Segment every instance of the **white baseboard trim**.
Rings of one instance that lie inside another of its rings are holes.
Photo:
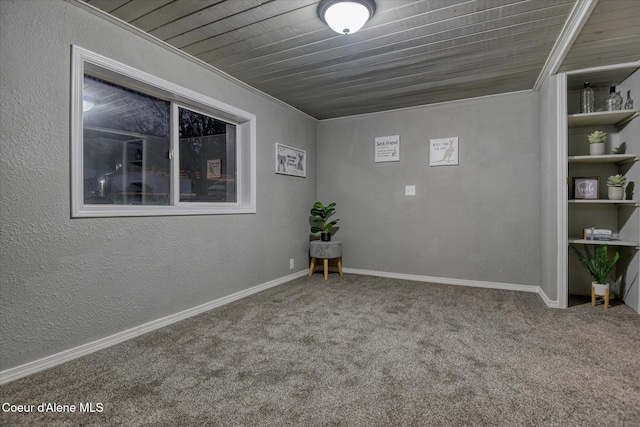
[[[307,269],[253,287],[206,303],[135,327],[95,341],[48,356],[41,359],[12,368],[0,371],[0,384],[4,384],[92,353],[169,325],[186,319],[210,310],[230,303],[248,296],[304,276],[308,274]]]
[[[6,370],[0,371],[0,384],[4,384],[98,351],[147,333],[183,320],[265,290],[304,276],[308,274],[308,269],[300,271],[209,302],[144,324],[86,344],[66,350],[56,354]],[[447,278],[348,268],[343,268],[344,273],[374,276],[453,285],[519,291],[537,293],[550,308],[559,308],[558,301],[553,301],[549,299],[539,286],[523,285],[505,283]]]
[[[550,308],[561,308],[560,304],[558,300],[550,300],[550,299],[541,288],[540,288],[538,292],[539,295],[546,305]]]
[[[375,276],[408,280],[446,284],[463,286],[487,288],[509,290],[525,292],[539,293],[540,289],[539,286],[511,284],[507,283],[481,281],[461,279],[457,279],[408,274],[388,272],[367,270],[347,268],[343,268],[344,273],[348,273]]]

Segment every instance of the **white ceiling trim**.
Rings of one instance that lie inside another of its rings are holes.
[[[570,49],[590,16],[598,1],[599,0],[577,0],[577,1],[551,51],[533,87],[534,92],[540,90],[548,75],[556,74]]]
[[[471,101],[519,94],[530,93],[534,92],[533,88],[532,89],[520,90],[516,91],[485,95],[467,98],[424,104],[399,108],[351,115],[321,119],[318,121],[323,122],[362,117],[372,116],[380,114],[385,114],[418,109],[422,109],[432,107]]]

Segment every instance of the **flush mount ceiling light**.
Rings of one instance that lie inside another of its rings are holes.
[[[339,34],[352,34],[360,30],[369,19],[374,15],[376,8],[374,0],[321,0],[318,6],[317,13],[321,20],[329,25],[329,27]]]

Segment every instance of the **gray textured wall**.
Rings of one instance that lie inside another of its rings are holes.
[[[530,92],[476,99],[379,114],[323,121],[318,124],[318,196],[323,202],[336,201],[340,227],[334,238],[343,241],[343,265],[348,268],[523,285],[538,286],[540,281],[540,166],[538,94]],[[429,139],[458,136],[460,145],[459,166],[429,167]],[[400,134],[400,162],[374,163],[374,137]],[[404,196],[404,185],[416,185],[416,196]]]
[[[558,292],[558,225],[558,189],[557,178],[558,174],[557,135],[558,126],[557,89],[557,76],[549,76],[540,91],[540,187],[541,191],[540,210],[540,258],[541,262],[540,277],[540,287],[549,300],[557,302],[559,297]]]
[[[1,235],[0,366],[3,370],[50,355],[305,269],[307,265],[308,208],[314,201],[316,189],[316,121],[222,78],[212,72],[64,1],[1,1],[0,8],[1,135],[0,178]],[[257,115],[257,215],[70,219],[70,146],[69,133],[70,55],[72,43]],[[274,174],[274,142],[283,143],[307,150],[308,177],[304,179]],[[295,258],[296,270],[289,270],[289,258]]]

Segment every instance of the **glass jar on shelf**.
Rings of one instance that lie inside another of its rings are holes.
[[[583,88],[580,93],[580,113],[591,113],[595,111],[595,94],[593,88],[591,88],[589,82],[585,82]]]
[[[604,111],[616,111],[622,109],[622,96],[615,91],[615,86],[610,86],[610,93],[605,97],[604,102]]]
[[[627,109],[633,109],[633,99],[632,99],[630,94],[630,90],[628,90],[627,93],[627,97],[624,108]]]

